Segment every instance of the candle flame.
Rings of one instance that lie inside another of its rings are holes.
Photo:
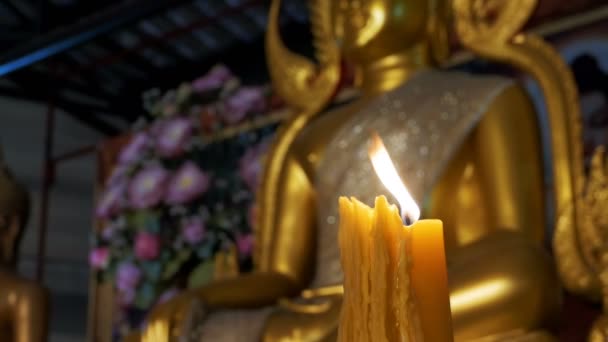
[[[420,216],[420,210],[418,206],[398,174],[396,169],[380,137],[374,132],[372,135],[372,142],[369,149],[369,155],[373,166],[376,173],[385,187],[394,195],[400,204],[402,217],[407,224],[411,224],[418,220]]]

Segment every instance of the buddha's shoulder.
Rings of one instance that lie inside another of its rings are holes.
[[[499,96],[508,89],[513,88],[520,88],[517,82],[510,78],[496,75],[482,75],[456,71],[449,71],[433,70],[431,71],[421,72],[407,83],[391,92],[386,94],[387,97],[406,97],[414,99],[417,102],[426,100],[429,101],[468,101],[476,99],[491,99]]]

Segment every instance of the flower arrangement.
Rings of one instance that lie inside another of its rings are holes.
[[[99,199],[95,213],[105,226],[94,237],[94,246],[90,254],[90,264],[97,273],[100,281],[112,280],[116,289],[119,306],[125,311],[138,311],[141,317],[157,302],[166,300],[185,288],[202,286],[212,278],[213,255],[232,246],[237,248],[242,269],[250,268],[253,239],[251,224],[255,210],[252,204],[261,168],[260,158],[265,152],[269,135],[273,133],[275,127],[266,127],[239,135],[227,141],[205,143],[205,136],[225,127],[237,124],[255,115],[262,115],[269,110],[273,102],[268,90],[262,87],[244,87],[223,65],[212,69],[207,75],[158,97],[147,99],[146,107],[151,111],[146,117],[144,127],[134,132],[129,144],[124,147]]]

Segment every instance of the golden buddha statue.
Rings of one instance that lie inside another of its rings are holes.
[[[47,291],[38,284],[20,277],[15,270],[17,262],[18,248],[29,214],[29,197],[27,192],[13,177],[0,158],[0,334],[2,341],[11,342],[42,342],[47,340],[48,326],[48,298]]]
[[[370,129],[381,135],[412,195],[424,207],[424,217],[440,218],[444,222],[455,341],[486,340],[552,340],[549,333],[560,307],[560,287],[552,262],[543,248],[545,225],[543,162],[536,113],[523,88],[515,82],[501,77],[472,75],[437,70],[447,55],[448,23],[454,8],[457,19],[456,26],[464,45],[485,57],[513,63],[538,78],[547,96],[552,125],[558,125],[552,138],[556,182],[561,182],[558,204],[567,202],[570,159],[560,140],[569,130],[562,125],[575,97],[561,100],[561,68],[551,80],[552,63],[540,69],[530,60],[554,58],[537,38],[518,33],[532,11],[536,1],[487,2],[506,6],[494,25],[477,22],[474,14],[491,13],[481,1],[455,0],[453,9],[449,0],[312,0],[312,20],[320,68],[285,49],[278,36],[279,0],[271,4],[267,37],[267,55],[275,89],[299,112],[284,123],[268,156],[260,195],[254,272],[195,289],[155,309],[143,337],[146,342],[169,341],[172,335],[186,334],[180,327],[194,299],[204,302],[206,318],[200,325],[201,341],[334,341],[336,334],[341,301],[341,273],[337,243],[337,196],[354,196],[371,205],[374,196],[385,193],[367,159],[367,146]],[[341,58],[356,67],[359,99],[333,110],[324,111],[338,84]],[[530,57],[540,45],[543,53]]]

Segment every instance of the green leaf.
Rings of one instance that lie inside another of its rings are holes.
[[[144,226],[147,231],[154,233],[159,233],[161,225],[160,224],[160,220],[158,216],[154,213],[155,214],[150,214],[145,216],[144,221]]]
[[[197,256],[201,259],[207,259],[211,257],[213,253],[215,243],[208,241],[198,248],[196,252]]]
[[[146,262],[142,264],[142,267],[147,278],[151,281],[156,282],[160,279],[161,275],[162,266],[160,262]]]
[[[162,275],[162,280],[168,280],[174,276],[179,270],[184,263],[191,257],[192,251],[188,249],[189,250],[183,250],[179,251],[177,255],[173,259],[168,262]]]
[[[126,217],[128,227],[129,227],[134,230],[140,229],[143,225],[144,224],[143,219],[143,211],[139,210],[135,210],[137,211],[130,211]]]
[[[160,222],[158,214],[154,211],[148,210],[137,210],[130,213],[127,217],[127,221],[129,226],[136,230],[145,230],[150,232],[157,233],[160,231]]]
[[[206,284],[210,283],[213,278],[214,268],[214,264],[212,260],[207,260],[209,261],[203,262],[196,267],[189,276],[188,285],[189,288],[197,288],[205,285]]]
[[[135,307],[142,310],[146,310],[150,308],[156,298],[156,294],[155,287],[149,283],[145,283],[138,289],[135,301]]]
[[[160,259],[165,263],[169,262],[169,261],[171,258],[172,254],[168,249],[164,249],[161,253]]]

